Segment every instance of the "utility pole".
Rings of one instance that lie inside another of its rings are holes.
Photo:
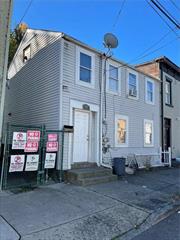
[[[5,94],[6,84],[7,72],[8,60],[9,46],[10,28],[11,16],[12,10],[13,0],[9,0],[3,1],[5,0],[0,0],[0,30],[1,28],[0,35],[0,153],[1,151],[2,138],[3,118],[4,109],[5,99]]]

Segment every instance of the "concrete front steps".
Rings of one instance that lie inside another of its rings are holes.
[[[65,181],[76,185],[85,186],[103,183],[105,183],[117,180],[117,176],[112,174],[112,171],[113,170],[102,167],[97,167],[97,165],[91,165],[87,164],[82,168],[77,168],[77,166],[74,168],[66,172],[65,177]]]

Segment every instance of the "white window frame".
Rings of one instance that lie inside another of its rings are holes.
[[[151,104],[154,105],[155,103],[155,84],[153,80],[149,78],[146,78],[145,85],[146,83],[145,90],[145,100],[147,104]],[[153,96],[153,100],[151,101],[148,100],[148,86],[147,88],[148,82],[151,82],[153,87],[152,86]]]
[[[31,58],[31,44],[27,45],[23,50],[23,61],[24,64],[28,62]],[[30,54],[29,52],[30,55],[28,59],[26,61],[24,58],[26,55],[25,56],[25,51],[26,51],[29,50]]]
[[[115,117],[115,147],[128,147],[129,139],[129,120],[128,116],[116,114]],[[117,140],[117,129],[118,131],[117,125],[117,121],[120,120],[126,120],[126,143],[118,143]]]
[[[115,95],[121,95],[121,72],[120,65],[117,63],[115,63],[111,61],[109,61],[107,65],[106,80],[107,80],[106,83],[106,90],[107,92],[112,94]],[[110,65],[116,68],[118,68],[118,91],[115,91],[117,92],[111,90],[110,87],[110,72],[109,74],[110,69]]]
[[[139,84],[138,73],[136,71],[128,69],[127,72],[127,94],[128,98],[136,100],[140,99],[139,98]],[[130,73],[136,75],[136,84],[137,96],[134,97],[129,95],[129,75]]]
[[[76,49],[76,84],[87,87],[92,88],[94,88],[95,84],[95,54],[90,51],[87,50],[83,48],[77,46]],[[83,53],[91,57],[91,81],[90,83],[82,81],[81,79],[80,81],[80,53]]]
[[[171,106],[172,106],[172,80],[170,78],[166,77],[165,80],[165,104]],[[170,100],[170,102],[167,102],[167,97],[166,86],[168,82],[170,89],[168,90],[170,90],[169,94]]]
[[[154,147],[154,124],[153,120],[144,119],[144,147]],[[145,125],[146,127],[146,123],[148,123],[152,124],[152,143],[151,144],[147,144],[145,141],[146,132]]]

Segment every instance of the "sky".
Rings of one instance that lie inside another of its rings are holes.
[[[165,18],[171,28],[170,29],[167,25],[149,5],[146,0],[62,0],[33,0],[27,12],[25,12],[31,0],[14,0],[12,20],[11,28],[13,29],[20,21],[24,15],[23,21],[31,28],[36,29],[43,29],[63,32],[101,51],[106,51],[103,45],[104,34],[108,32],[113,33],[118,39],[119,44],[117,48],[113,50],[113,56],[120,60],[133,65],[148,61],[164,55],[180,67],[180,39],[178,35],[180,36],[180,30],[178,31],[172,23]],[[180,23],[180,1],[176,0],[157,0],[177,19]],[[174,6],[173,2],[175,3],[176,7]],[[120,14],[121,7],[122,9]]]

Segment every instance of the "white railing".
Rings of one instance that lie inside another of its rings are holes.
[[[160,153],[162,165],[171,167],[172,165],[171,160],[172,156],[171,153],[171,149],[169,146],[168,150],[162,150],[161,146],[160,149]]]

